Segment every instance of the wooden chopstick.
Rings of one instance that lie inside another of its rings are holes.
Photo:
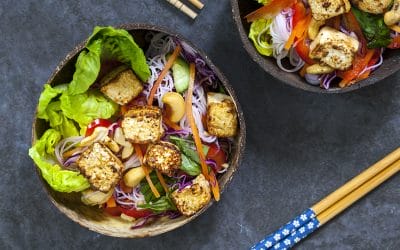
[[[327,222],[347,208],[364,196],[372,190],[400,171],[400,159],[379,173],[369,180],[365,182],[365,183],[354,190],[325,210],[321,213],[316,216],[321,225],[325,224]]]
[[[397,148],[396,150],[389,154],[379,161],[358,175],[336,190],[314,205],[313,204],[312,209],[317,215],[319,214],[328,208],[354,190],[360,186],[386,168],[396,161],[396,160],[400,159],[400,148]]]
[[[309,235],[319,227],[324,224],[375,188],[395,174],[400,171],[400,147],[352,179],[335,191],[285,225],[256,244],[250,249],[286,249],[291,247]]]
[[[205,6],[204,5],[201,1],[197,0],[188,0],[191,4],[195,6],[196,8],[201,9]]]
[[[178,0],[165,0],[174,6],[182,12],[191,18],[194,19],[197,17],[197,14],[191,9],[186,5],[180,1]]]

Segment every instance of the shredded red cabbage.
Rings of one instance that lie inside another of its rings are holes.
[[[217,81],[216,83],[217,78],[213,70],[208,67],[208,66],[200,55],[200,54],[195,51],[189,44],[176,38],[173,38],[174,42],[176,46],[180,45],[182,49],[182,50],[181,54],[188,63],[194,63],[196,67],[196,82],[200,84],[204,83],[213,87],[217,87]]]

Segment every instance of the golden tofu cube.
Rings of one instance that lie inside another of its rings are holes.
[[[193,181],[192,185],[186,187],[181,190],[175,190],[171,195],[172,200],[178,209],[182,214],[186,216],[190,216],[194,214],[200,210],[210,202],[211,198],[211,193],[210,186],[208,182],[205,178],[203,174],[198,175]]]
[[[101,143],[95,142],[85,151],[81,155],[77,160],[77,164],[79,168],[81,173],[86,177],[91,185],[92,189],[98,190],[105,193],[110,191],[117,183],[120,179],[123,168],[124,167],[120,160],[105,146]]]
[[[309,0],[308,2],[310,6],[313,18],[316,20],[320,21],[329,19],[333,17],[341,15],[341,14],[349,12],[351,7],[349,0]]]
[[[159,141],[159,142],[155,144],[151,144],[148,148],[146,153],[144,157],[144,164],[154,169],[158,170],[162,173],[168,176],[173,176],[174,173],[180,168],[181,164],[181,153],[179,149],[173,143],[163,141]]]
[[[225,94],[209,92],[207,95],[207,130],[209,134],[219,137],[231,137],[236,135],[238,126],[237,115],[236,109],[231,97]]]
[[[127,69],[124,65],[111,72],[102,79],[102,83],[101,92],[109,98],[115,102],[120,105],[124,105],[128,103],[139,95],[143,90],[143,86],[141,82],[133,72],[131,69]]]
[[[164,134],[164,130],[162,124],[162,113],[160,108],[153,106],[134,106],[125,114],[121,124],[121,126],[125,136],[128,140],[134,143],[141,144],[153,143],[159,141],[163,134]]]

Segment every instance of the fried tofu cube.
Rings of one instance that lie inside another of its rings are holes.
[[[162,173],[170,177],[180,168],[181,164],[181,153],[177,146],[169,142],[161,141],[155,144],[151,144],[148,148],[146,153],[144,157],[144,164],[151,168],[159,170]]]
[[[200,210],[210,202],[211,198],[211,193],[210,186],[208,182],[205,178],[203,174],[198,175],[193,181],[192,185],[186,187],[181,190],[175,190],[171,195],[172,200],[178,209],[182,214],[186,216],[190,216],[194,214]]]
[[[327,65],[334,69],[345,70],[351,67],[352,63],[354,59],[355,55],[359,48],[359,41],[356,39],[332,28],[328,27],[323,27],[320,31],[316,38],[310,45],[310,54],[309,54],[312,59],[319,59],[322,63]]]
[[[85,151],[81,155],[77,160],[77,164],[79,168],[81,173],[86,177],[91,185],[92,189],[98,190],[105,193],[110,191],[117,183],[120,179],[123,168],[124,167],[120,160],[105,146],[101,143],[95,142]]]
[[[135,98],[143,91],[143,87],[142,83],[133,72],[133,71],[125,66],[121,66],[111,72],[102,79],[101,84],[102,82],[101,92],[109,98],[115,102],[120,105],[124,105],[126,104]]]
[[[153,106],[134,106],[125,114],[121,124],[122,129],[126,138],[133,143],[142,144],[153,143],[159,141],[163,134],[164,134],[164,130],[162,124],[162,113],[160,108]]]
[[[349,12],[351,8],[351,4],[350,4],[349,0],[309,0],[308,2],[310,6],[313,18],[316,20],[321,21],[329,19],[333,17],[341,15],[341,14]]]
[[[352,3],[358,7],[362,11],[374,14],[382,14],[388,11],[393,1],[394,0],[351,0]]]
[[[209,134],[219,137],[231,137],[236,135],[238,126],[237,115],[236,109],[231,97],[227,95],[219,93],[209,92],[207,94],[207,129]]]

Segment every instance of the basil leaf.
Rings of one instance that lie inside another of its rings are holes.
[[[174,136],[170,136],[170,139],[183,153],[193,161],[198,164],[200,164],[200,161],[199,156],[196,150],[193,149],[196,148],[195,143],[191,140],[183,139],[179,137]],[[203,145],[203,154],[206,155],[207,155],[209,148],[207,145]]]
[[[352,7],[352,11],[360,25],[363,33],[367,41],[367,47],[371,49],[374,48],[378,48],[387,47],[391,43],[390,30],[384,22],[383,15],[376,15],[364,12],[356,8]]]
[[[195,162],[193,161],[184,154],[181,154],[182,159],[182,163],[180,169],[184,171],[186,173],[192,176],[196,176],[200,174],[201,172],[201,166]]]
[[[160,213],[166,211],[172,210],[176,210],[176,208],[169,196],[163,196],[161,197],[155,201],[149,202],[145,204],[139,204],[138,207],[141,208],[145,209],[149,209],[156,213]]]

